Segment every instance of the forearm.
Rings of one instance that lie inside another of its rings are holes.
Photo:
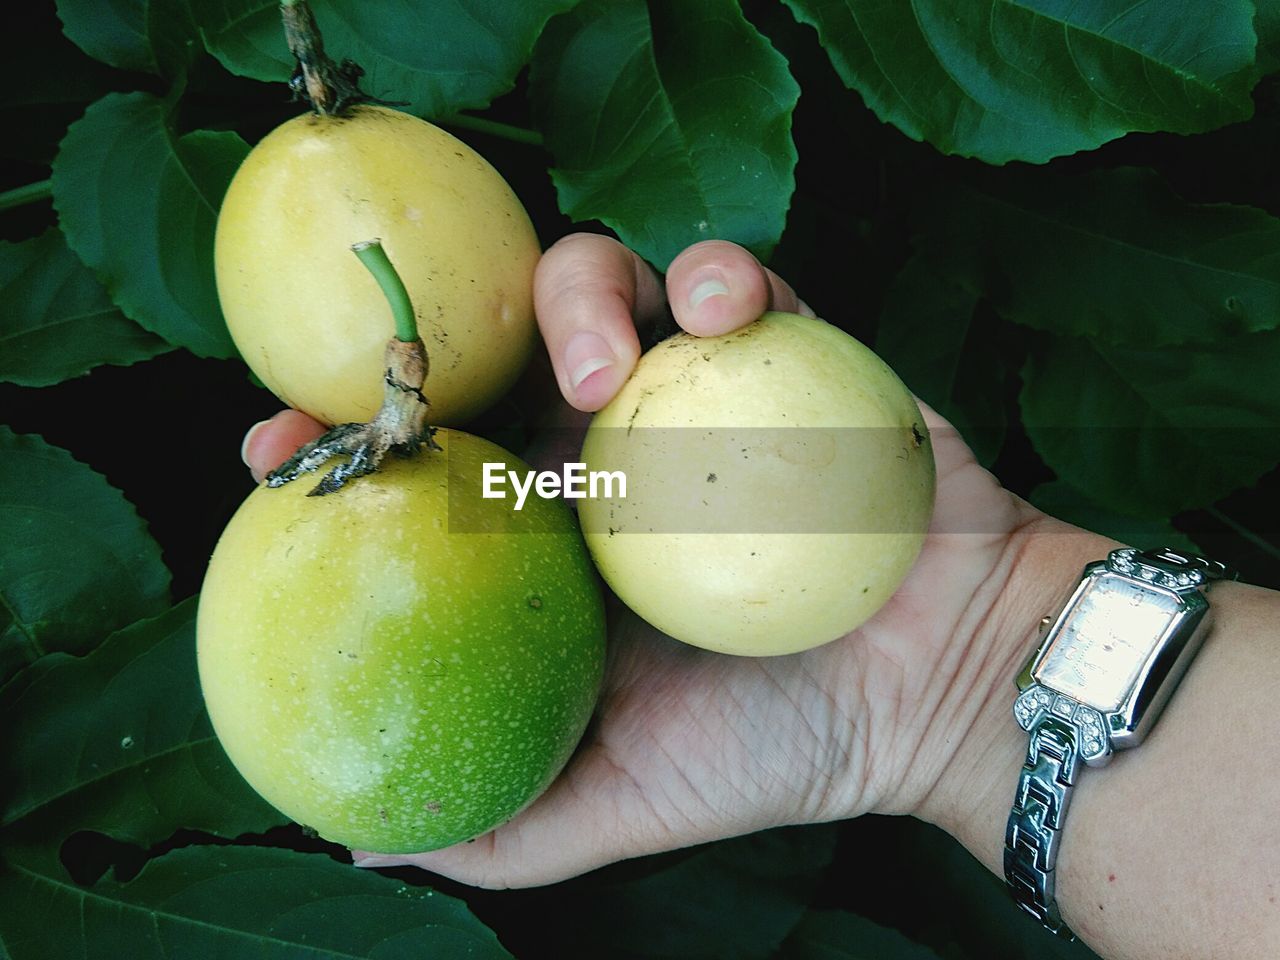
[[[1081,772],[1065,823],[1057,867],[1057,897],[1066,922],[1097,952],[1109,960],[1280,957],[1280,776],[1280,739],[1270,691],[1280,688],[1280,593],[1230,582],[1215,586],[1210,594],[1215,628],[1149,738],[1139,749],[1119,754],[1108,768]],[[991,663],[983,708],[921,815],[948,830],[993,871],[1002,874],[1004,829],[1028,738],[1011,717],[1015,672],[1034,647],[1039,619],[1061,608],[1086,562],[1104,557],[1114,542],[1048,521],[1026,531],[1006,587],[979,641]]]

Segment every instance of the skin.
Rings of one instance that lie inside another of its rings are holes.
[[[893,598],[862,629],[833,643],[792,656],[758,659],[725,657],[669,641],[632,616],[614,617],[604,695],[589,739],[550,790],[515,820],[472,844],[405,858],[355,857],[365,867],[407,862],[479,887],[547,884],[614,861],[775,826],[847,818],[870,812],[913,815],[946,828],[989,868],[999,874],[1004,828],[1027,738],[1012,719],[1013,677],[1034,646],[1038,620],[1064,603],[1086,562],[1102,557],[1114,542],[1046,516],[1001,487],[943,419],[925,407],[939,479],[933,523],[919,559]],[[1058,898],[1066,920],[1088,945],[1111,960],[1262,960],[1280,955],[1280,834],[1273,811],[1280,808],[1280,747],[1271,692],[1280,687],[1280,659],[1273,654],[1280,594],[1241,584],[1223,584],[1214,589],[1215,630],[1144,747],[1120,756],[1104,771],[1087,770],[1075,794],[1058,865]],[[640,354],[634,325],[649,322],[667,306],[690,334],[714,335],[742,326],[767,308],[806,311],[789,287],[738,247],[718,241],[693,246],[674,261],[663,285],[630,251],[603,237],[573,236],[546,252],[535,277],[538,318],[562,394],[575,411],[598,410],[616,393]],[[252,469],[259,473],[286,456],[294,439],[315,429],[292,413],[253,429],[244,449]],[[593,352],[582,345],[607,348],[606,362],[580,382],[573,375]],[[709,280],[725,291],[700,299],[691,295]],[[566,411],[561,425],[584,419]]]
[[[234,176],[220,211],[215,242],[215,271],[221,305],[235,343],[257,376],[283,401],[329,424],[371,420],[383,399],[380,375],[388,326],[387,304],[380,289],[348,247],[379,238],[407,288],[432,359],[427,381],[434,425],[454,425],[486,408],[509,388],[529,360],[536,339],[530,288],[541,247],[526,212],[504,180],[483,158],[447,132],[401,111],[363,105],[344,118],[302,115],[279,126],[256,146]]]

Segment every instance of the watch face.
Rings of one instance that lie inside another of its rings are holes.
[[[1116,574],[1105,573],[1092,579],[1068,611],[1033,676],[1040,683],[1103,712],[1116,711],[1126,698],[1145,662],[1179,611],[1182,602],[1175,595],[1144,586]]]

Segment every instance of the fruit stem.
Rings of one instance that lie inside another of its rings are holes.
[[[369,99],[358,87],[358,81],[363,72],[353,61],[346,60],[337,65],[325,52],[321,33],[307,0],[280,0],[281,19],[288,46],[298,65],[291,85],[296,93],[302,94],[316,112],[323,115],[339,115],[347,106]]]
[[[415,312],[404,283],[392,264],[378,238],[354,244],[351,248],[379,284],[390,306],[395,323],[396,337],[400,342],[409,343],[419,341],[419,337]]]
[[[335,457],[346,456],[348,460],[331,469],[308,495],[314,497],[333,493],[352,480],[376,471],[388,453],[411,457],[423,447],[440,450],[433,437],[435,431],[427,422],[429,403],[422,390],[428,370],[426,347],[417,332],[415,312],[404,284],[377,239],[352,245],[355,253],[374,276],[385,294],[396,321],[396,335],[388,340],[384,355],[384,400],[376,416],[370,423],[342,423],[303,447],[265,479],[268,487],[278,487],[314,471]]]

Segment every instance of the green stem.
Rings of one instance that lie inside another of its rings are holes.
[[[46,180],[30,184],[0,193],[0,212],[50,198],[52,194],[52,182],[50,178]]]
[[[406,343],[412,343],[419,340],[416,318],[412,303],[402,280],[389,259],[379,239],[353,244],[352,249],[377,281],[388,301],[395,321],[397,339]]]
[[[536,131],[484,118],[460,114],[456,114],[447,118],[440,119],[439,123],[446,126],[453,126],[490,135],[511,141],[536,146],[542,146],[544,142],[542,136]]]
[[[1225,514],[1216,507],[1211,506],[1206,508],[1207,513],[1241,537],[1267,554],[1280,560],[1280,548],[1270,542]]]

